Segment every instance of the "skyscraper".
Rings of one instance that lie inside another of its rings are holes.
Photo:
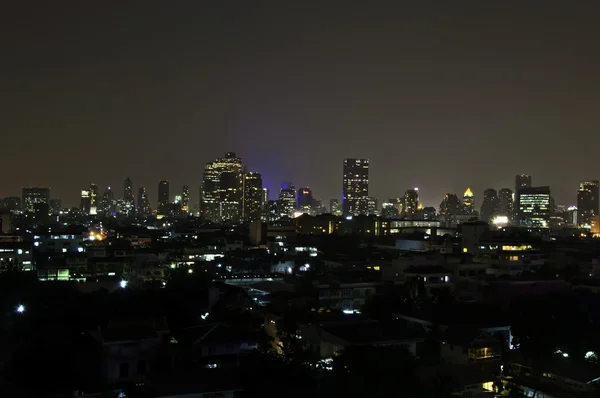
[[[238,191],[234,195],[239,195],[237,202],[241,208],[241,200],[242,180],[241,176],[242,166],[242,159],[236,156],[235,152],[227,152],[225,156],[205,165],[203,177],[201,205],[201,212],[203,216],[212,221],[216,222],[220,222],[222,218],[221,202],[229,199],[225,197],[225,193],[231,198],[230,187],[221,187],[221,180],[222,174],[226,172],[237,174],[237,187]],[[225,182],[231,182],[231,179],[225,177]],[[231,204],[225,207],[232,208]]]
[[[548,228],[551,212],[551,198],[550,189],[547,185],[543,187],[524,187],[520,188],[518,196],[519,209],[518,216],[519,225],[524,227],[539,228]]]
[[[296,208],[296,193],[295,186],[290,182],[287,181],[283,182],[280,190],[278,202],[279,202],[280,214],[283,216],[292,217],[294,212]]]
[[[330,214],[336,215],[339,215],[341,212],[339,201],[339,199],[330,199],[330,210],[329,208]]]
[[[260,220],[262,212],[264,191],[262,187],[262,177],[260,173],[250,172],[246,170],[243,174],[242,213],[242,219],[246,221],[253,221]]]
[[[184,213],[188,213],[189,211],[189,189],[188,185],[183,185],[182,189],[182,193],[181,208]]]
[[[42,204],[49,205],[50,193],[50,188],[22,187],[22,200],[23,210],[27,212],[35,212],[35,204]]]
[[[457,195],[452,193],[447,193],[442,201],[440,205],[439,212],[440,215],[456,215],[460,213],[461,207],[460,202]]]
[[[345,159],[343,163],[343,185],[342,202],[343,212],[344,216],[353,215],[367,214],[368,209],[369,183],[369,159]]]
[[[161,180],[158,184],[158,196],[157,207],[158,213],[163,215],[167,214],[169,207],[169,180]]]
[[[151,215],[152,211],[146,188],[142,187],[138,187],[137,206],[137,214],[140,216],[146,216]]]
[[[113,217],[116,213],[116,202],[114,198],[114,193],[109,186],[103,194],[102,199],[100,204],[101,212],[104,217]]]
[[[410,218],[415,216],[419,207],[419,191],[417,187],[413,189],[409,189],[405,191],[404,200],[404,206],[403,208],[404,212],[404,216]]]
[[[471,214],[475,212],[474,203],[474,195],[470,188],[467,188],[463,195],[463,209],[466,215],[467,214]]]
[[[97,210],[99,206],[99,192],[98,187],[96,184],[92,183],[91,185],[90,183],[90,214],[97,214]]]
[[[480,214],[480,220],[490,223],[494,217],[498,215],[499,211],[499,201],[498,194],[496,190],[491,188],[484,191],[483,197]]]
[[[513,193],[511,189],[507,188],[502,188],[499,192],[499,206],[498,215],[507,217],[508,221],[514,224],[514,204]]]
[[[525,174],[515,175],[515,189],[514,193],[515,195],[513,212],[513,216],[517,221],[519,218],[519,211],[520,207],[519,202],[519,191],[523,188],[530,188],[532,185],[532,179],[530,175]]]
[[[91,210],[91,201],[92,203],[91,193],[90,189],[85,189],[81,190],[81,196],[80,207],[81,213],[85,215],[89,215]]]
[[[580,227],[591,227],[591,222],[593,217],[599,214],[599,180],[580,181],[579,189],[577,193],[577,225]]]
[[[297,190],[297,204],[296,206],[297,210],[303,213],[311,214],[312,207],[313,203],[313,197],[311,189],[307,187],[305,188],[301,188]]]

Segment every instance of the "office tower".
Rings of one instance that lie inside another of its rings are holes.
[[[475,212],[474,203],[474,195],[470,189],[471,188],[467,188],[463,195],[463,199],[462,203],[464,212],[466,214],[471,214]]]
[[[519,209],[518,210],[518,221],[520,226],[534,228],[547,228],[551,213],[551,199],[550,188],[546,186],[542,187],[524,187],[520,188],[518,196]]]
[[[303,213],[312,214],[313,204],[313,197],[310,188],[306,187],[307,188],[301,188],[297,190],[297,203],[296,208],[299,212]]]
[[[369,181],[369,159],[345,159],[343,163],[343,179],[342,208],[344,216],[354,215],[367,214],[367,210],[369,190],[368,191]]]
[[[138,187],[138,192],[136,209],[138,216],[148,216],[152,214],[152,211],[146,188],[142,187]]]
[[[224,157],[216,159],[215,161],[207,163],[204,170],[202,189],[201,212],[204,217],[214,222],[221,222],[223,212],[219,203],[227,198],[222,197],[223,193],[221,186],[221,175],[225,172],[233,173],[239,176],[242,171],[242,159],[236,156],[235,152],[227,152]],[[237,180],[240,185],[239,189],[241,192],[241,176]]]
[[[62,203],[61,199],[57,198],[55,198],[49,200],[49,212],[54,215],[59,214],[62,208]]]
[[[373,197],[368,197],[367,200],[367,215],[379,215],[378,206],[378,202],[377,198]]]
[[[158,184],[158,196],[157,207],[158,213],[162,215],[166,215],[168,211],[169,207],[169,180],[161,180]]]
[[[181,202],[181,208],[184,213],[189,213],[189,189],[188,185],[183,185],[182,189]]]
[[[246,221],[255,221],[261,219],[265,191],[262,186],[262,177],[260,173],[244,171],[243,175],[242,214],[242,219]]]
[[[262,195],[262,199],[263,207],[269,200],[269,190],[268,188],[264,188],[262,189],[263,193]]]
[[[85,189],[81,190],[81,196],[80,207],[81,213],[85,215],[89,215],[91,211],[91,204],[92,202],[91,193],[90,189]]]
[[[447,193],[442,201],[440,205],[439,212],[440,215],[455,215],[459,214],[461,209],[461,205],[457,195],[452,193]]]
[[[90,201],[91,213],[95,214],[96,210],[97,209],[99,205],[98,200],[99,202],[98,191],[98,187],[95,183],[91,183],[89,188],[90,192]]]
[[[498,216],[504,216],[508,218],[509,222],[514,223],[514,204],[513,193],[511,189],[507,188],[502,188],[499,192],[498,198],[499,202]]]
[[[23,187],[22,190],[22,200],[23,210],[26,212],[35,212],[35,204],[42,203],[48,205],[50,197],[50,188]]]
[[[341,214],[341,210],[340,206],[339,199],[330,199],[330,208],[329,210],[330,214],[336,215],[340,215]]]
[[[295,211],[296,207],[296,193],[295,186],[290,182],[284,181],[281,187],[278,200],[279,204],[279,209],[281,216],[292,217]]]
[[[517,221],[516,223],[518,224],[519,215],[518,214],[520,206],[518,201],[519,199],[519,193],[520,189],[525,188],[530,188],[532,185],[532,179],[530,175],[524,174],[516,175],[515,178],[514,202],[513,212],[513,216]]]
[[[480,214],[480,220],[490,223],[493,219],[493,218],[499,214],[500,204],[497,191],[491,188],[484,191]]]
[[[108,187],[103,194],[100,205],[101,211],[104,217],[113,217],[116,213],[116,202],[114,198],[114,194],[110,187]]]
[[[589,228],[593,217],[599,214],[599,180],[580,181],[579,189],[577,193],[577,225],[580,227],[584,227]]]
[[[405,191],[404,200],[404,204],[403,208],[404,212],[404,216],[409,218],[414,217],[419,207],[419,196],[418,191],[419,193],[418,187],[413,189],[409,189]]]
[[[386,202],[387,203],[382,203],[381,214],[382,218],[394,219],[399,217],[399,213],[394,203]]]

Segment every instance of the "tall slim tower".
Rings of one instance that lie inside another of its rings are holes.
[[[163,215],[167,212],[169,205],[169,180],[161,180],[158,184],[158,213]]]
[[[189,189],[188,185],[183,185],[182,190],[182,197],[181,206],[182,210],[185,214],[189,212]]]
[[[211,221],[218,222],[222,221],[224,212],[222,210],[224,206],[220,203],[226,202],[233,197],[241,197],[242,183],[241,175],[242,169],[242,159],[236,156],[235,152],[227,152],[224,157],[216,159],[215,161],[207,163],[204,170],[203,179],[201,201],[201,214]],[[227,209],[233,211],[235,203],[226,204]],[[232,175],[222,177],[223,173],[232,173]],[[222,187],[222,182],[226,183],[231,186],[226,187]],[[241,200],[237,199],[238,203],[237,207],[241,207]],[[237,177],[235,185],[232,177]],[[241,213],[241,209],[239,209],[238,213]]]
[[[490,223],[494,217],[498,215],[499,211],[499,200],[497,191],[491,188],[484,191],[482,203],[480,213],[480,220]]]
[[[577,223],[579,227],[587,227],[591,226],[591,222],[593,217],[599,214],[599,180],[580,181],[579,189],[577,193]]]
[[[470,188],[467,188],[463,195],[463,208],[466,214],[470,214],[474,213],[475,210],[474,205],[474,195]]]
[[[520,196],[519,194],[521,189],[526,188],[530,188],[532,185],[532,179],[530,175],[525,174],[515,175],[515,186],[514,197],[515,195],[514,204],[514,212],[513,216],[517,221],[519,218],[519,211],[520,207],[519,200]]]
[[[261,174],[245,170],[243,174],[242,205],[242,219],[246,221],[253,221],[260,220],[261,218],[263,203],[263,195],[262,178]]]
[[[368,200],[369,192],[368,188],[369,182],[369,159],[349,159],[344,159],[343,166],[343,185],[342,202],[343,212],[344,216],[353,215],[367,214],[368,210]]]
[[[409,218],[414,216],[418,210],[419,204],[419,191],[417,187],[413,189],[409,189],[405,191],[404,200],[404,215]]]
[[[506,216],[511,223],[515,223],[514,214],[514,204],[513,191],[508,188],[502,188],[499,192],[498,198],[499,200],[499,206],[498,215],[502,216]]]

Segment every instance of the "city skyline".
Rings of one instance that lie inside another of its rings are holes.
[[[0,119],[5,148],[4,163],[19,165],[1,177],[0,197],[17,195],[23,186],[47,186],[67,204],[77,205],[77,191],[93,181],[100,187],[118,187],[128,174],[137,186],[146,187],[153,204],[157,197],[157,181],[167,178],[173,187],[200,185],[204,163],[227,151],[238,151],[252,171],[260,172],[273,197],[283,179],[293,181],[296,186],[308,186],[322,200],[340,197],[341,160],[345,158],[371,158],[370,195],[386,201],[417,185],[424,204],[436,206],[446,192],[462,193],[469,186],[480,199],[486,188],[513,187],[514,174],[532,174],[535,186],[550,185],[557,203],[573,204],[579,182],[600,177],[592,165],[600,141],[600,120],[595,108],[600,82],[596,72],[600,66],[600,55],[592,51],[600,29],[595,20],[599,4],[564,7],[548,1],[544,6],[509,2],[478,5],[470,7],[443,4],[436,7],[396,4],[386,8],[364,7],[363,3],[345,2],[342,8],[327,3],[314,7],[286,4],[264,8],[241,2],[228,4],[182,4],[163,8],[148,2],[142,14],[133,5],[108,5],[91,13],[85,3],[62,9],[48,3],[32,8],[13,2],[7,7],[4,39],[10,40],[0,72],[9,78],[0,93],[4,114]],[[197,202],[197,189],[191,188],[192,203]]]

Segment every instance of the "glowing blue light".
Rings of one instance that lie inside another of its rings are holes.
[[[25,306],[21,304],[22,305],[20,305],[16,308],[16,312],[21,313],[25,312]]]

